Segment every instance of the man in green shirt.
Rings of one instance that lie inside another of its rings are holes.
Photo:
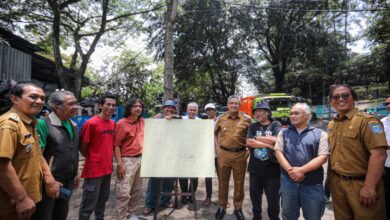
[[[69,91],[60,90],[53,93],[49,98],[49,104],[53,112],[43,118],[38,120],[37,130],[42,153],[49,165],[55,179],[59,182],[63,184],[60,198],[55,200],[49,198],[44,194],[41,202],[37,204],[37,210],[31,219],[47,220],[54,219],[65,220],[67,216],[69,208],[69,201],[73,188],[78,187],[79,179],[77,174],[78,164],[79,138],[76,124],[70,119],[77,113],[77,101],[73,93]]]

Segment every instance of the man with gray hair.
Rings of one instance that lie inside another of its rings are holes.
[[[281,173],[281,180],[282,218],[286,220],[293,219],[298,219],[300,214],[300,209],[302,207],[304,219],[320,220],[324,212],[324,197],[323,180],[324,172],[322,166],[327,161],[329,153],[329,146],[326,133],[320,129],[312,127],[309,123],[311,116],[310,107],[304,103],[297,103],[290,109],[290,117],[291,125],[279,132],[275,147],[275,152],[279,163],[282,168]]]
[[[191,192],[191,184],[195,193],[198,185],[198,178],[189,178],[191,179],[185,178],[180,178],[179,180],[180,186],[182,193],[186,193]],[[188,115],[181,117],[184,119],[199,119],[201,118],[197,117],[199,108],[197,103],[195,102],[190,102],[187,106],[187,113]],[[190,203],[196,202],[194,198],[191,197],[193,196],[182,196],[181,200],[182,204],[186,204],[189,200]],[[190,185],[188,185],[188,180],[190,180]]]
[[[62,183],[60,199],[50,199],[44,192],[42,201],[37,204],[37,210],[31,219],[48,220],[55,219],[62,220],[66,220],[69,207],[69,200],[73,189],[79,185],[79,178],[77,174],[79,158],[79,139],[77,125],[71,119],[77,113],[77,100],[72,92],[64,90],[60,90],[51,94],[49,98],[49,104],[52,110],[50,114],[42,119],[38,120],[37,130],[39,138],[39,142],[43,156],[49,164],[52,173],[56,181]]]
[[[246,146],[246,138],[247,130],[251,122],[251,118],[243,113],[239,112],[240,104],[240,97],[233,95],[228,98],[227,107],[228,111],[223,115],[217,119],[215,130],[216,141],[218,139],[218,147],[217,151],[218,163],[219,193],[219,207],[215,216],[217,220],[222,220],[226,212],[228,198],[229,184],[231,173],[233,173],[234,185],[234,194],[233,198],[234,202],[234,214],[237,220],[244,220],[245,217],[242,211],[242,206],[244,198],[244,184],[248,154]]]

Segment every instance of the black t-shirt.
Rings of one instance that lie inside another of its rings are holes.
[[[248,172],[253,173],[260,176],[271,177],[280,176],[280,165],[276,162],[272,162],[268,159],[269,160],[262,160],[255,157],[254,152],[256,148],[249,147],[250,151],[250,157],[248,167]],[[277,136],[281,129],[281,125],[279,121],[272,121],[269,125],[262,125],[258,122],[251,124],[248,129],[247,135],[247,139],[251,138],[252,140],[256,136],[260,135],[261,136]],[[273,151],[272,149],[266,148],[269,151]],[[270,154],[268,153],[268,158]]]

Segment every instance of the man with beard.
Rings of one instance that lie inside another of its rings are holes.
[[[135,214],[136,209],[142,184],[142,180],[140,176],[141,161],[143,148],[144,136],[144,119],[141,117],[144,110],[144,104],[139,98],[132,98],[125,103],[124,108],[124,118],[118,121],[115,130],[115,150],[114,152],[117,163],[117,177],[115,190],[117,196],[116,207],[118,220],[136,220],[138,219]]]
[[[80,152],[85,158],[85,165],[81,177],[85,178],[83,186],[83,194],[79,212],[79,220],[84,220],[89,219],[93,211],[95,212],[95,219],[104,219],[105,204],[109,197],[111,174],[113,170],[113,156],[114,142],[115,124],[111,117],[115,112],[116,108],[116,96],[109,94],[105,94],[99,101],[99,107],[101,111],[99,114],[86,121],[82,127],[80,138]]]
[[[276,140],[277,135],[281,129],[281,125],[280,122],[273,120],[271,116],[271,111],[268,103],[264,101],[262,102],[258,102],[253,110],[255,116],[256,122],[249,126],[246,143],[250,150],[250,158],[248,166],[248,171],[250,174],[250,195],[253,208],[253,220],[261,220],[261,213],[262,195],[264,190],[267,200],[268,206],[267,211],[270,220],[279,220],[280,202],[279,190],[280,186],[280,167],[274,155],[274,150],[273,150]]]
[[[55,200],[50,198],[44,192],[42,201],[37,204],[37,210],[31,219],[42,220],[52,220],[50,219],[66,220],[69,208],[70,194],[75,187],[78,187],[79,179],[77,174],[78,170],[79,156],[79,139],[77,125],[71,119],[77,112],[77,101],[73,93],[69,91],[60,90],[51,94],[49,98],[49,104],[52,110],[50,114],[42,119],[38,120],[37,130],[39,137],[39,141],[43,155],[48,163],[51,164],[51,170],[55,179],[63,185],[62,189],[69,193],[69,195],[61,194],[64,195]]]
[[[145,208],[143,214],[146,215],[150,214],[154,210],[156,206],[156,202],[159,184],[161,179],[152,177],[153,178],[149,178],[148,186],[147,188],[145,202]],[[157,119],[169,119],[180,118],[176,113],[176,102],[172,100],[166,100],[162,107],[162,114],[158,114],[154,117]],[[164,179],[163,181],[162,192],[171,193],[173,189],[174,183],[174,179]],[[171,196],[163,195],[160,198],[160,207],[172,207],[172,204],[170,202]]]
[[[338,114],[328,125],[329,142],[331,147],[330,163],[330,186],[335,218],[340,220],[349,219],[386,219],[385,202],[385,197],[383,183],[381,178],[384,168],[385,161],[387,156],[386,151],[388,145],[386,139],[382,124],[377,119],[370,115],[359,111],[354,107],[354,102],[357,98],[356,94],[350,86],[345,85],[334,85],[330,87],[329,98],[330,104],[335,108]]]
[[[55,181],[45,160],[41,155],[38,140],[38,136],[35,128],[37,124],[34,116],[42,110],[45,100],[45,96],[42,89],[32,83],[18,83],[12,87],[10,94],[10,98],[12,105],[11,109],[0,116],[0,208],[0,219],[5,219],[9,220],[18,219],[29,219],[35,210],[35,203],[37,203],[42,199],[41,192],[41,181],[43,181],[47,196],[53,199],[58,198],[59,194],[59,183]]]

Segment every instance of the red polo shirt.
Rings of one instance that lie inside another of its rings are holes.
[[[135,121],[127,118],[122,118],[124,119],[119,120],[116,126],[115,133],[115,139],[114,146],[119,146],[121,150],[121,157],[127,157],[136,156],[142,153],[143,148],[144,132],[144,120],[145,119],[141,118]]]
[[[114,140],[115,124],[113,120],[105,120],[98,116],[95,116],[85,122],[81,130],[80,140],[84,143],[88,143],[88,147],[86,155],[84,168],[81,177],[84,178],[94,178],[103,176],[112,173],[113,169],[113,156]]]

